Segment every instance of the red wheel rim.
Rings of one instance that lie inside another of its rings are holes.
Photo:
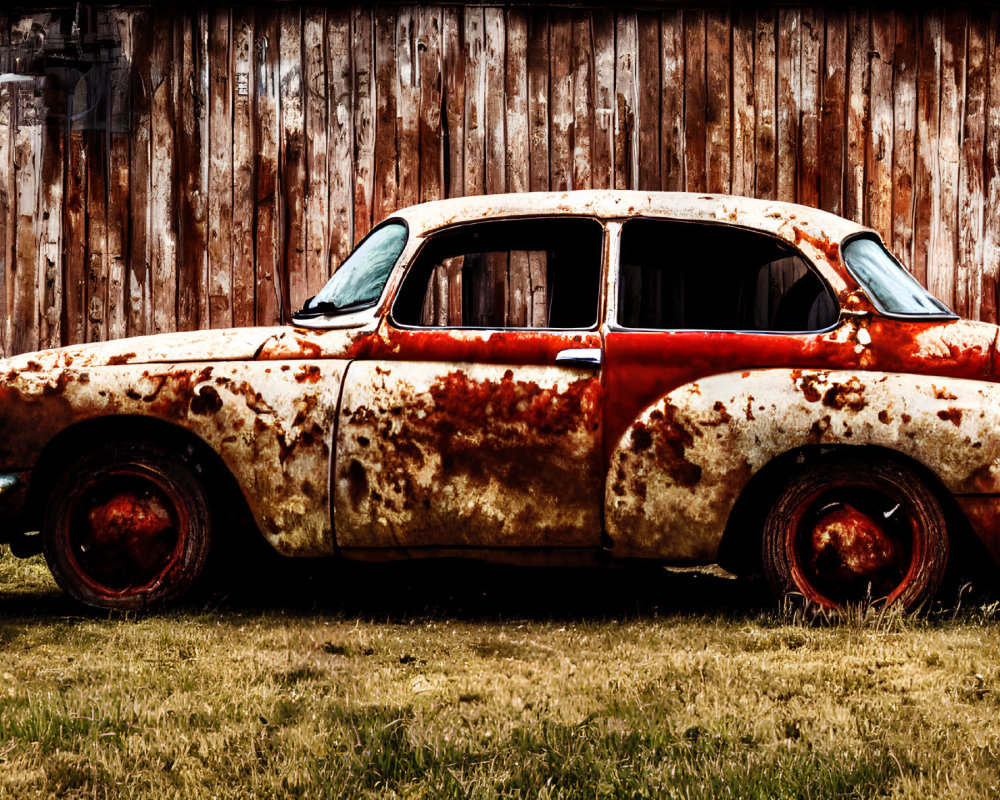
[[[916,577],[925,544],[918,510],[904,492],[889,481],[860,481],[819,488],[811,492],[798,503],[785,531],[785,545],[793,582],[806,599],[823,607],[836,608],[852,602],[881,601],[892,603],[901,597]]]
[[[176,488],[163,476],[153,470],[141,467],[128,467],[100,472],[72,492],[59,531],[59,538],[70,565],[85,588],[97,596],[108,600],[149,594],[183,564],[189,521],[186,505],[177,495]]]

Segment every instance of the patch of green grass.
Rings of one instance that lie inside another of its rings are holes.
[[[376,616],[317,602],[312,610],[283,606],[279,595],[263,610],[212,600],[212,605],[135,616],[82,612],[61,598],[37,560],[20,563],[0,554],[0,798],[45,797],[103,798],[238,797],[282,798],[393,797],[439,798],[996,797],[1000,791],[1000,640],[994,607],[968,607],[955,614],[874,622],[789,619],[777,614],[643,610],[594,617],[538,613],[509,618],[505,601],[470,619],[448,610],[413,609],[411,598]]]

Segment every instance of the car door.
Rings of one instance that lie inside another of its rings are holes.
[[[603,396],[599,315],[604,258],[604,229],[597,220],[582,218],[489,220],[448,228],[428,238],[405,275],[369,359],[355,361],[347,371],[339,414],[333,482],[334,523],[338,545],[345,550],[364,548],[596,548],[601,542],[603,496],[602,431]]]
[[[857,367],[860,359],[858,344],[847,334],[835,296],[814,267],[797,249],[771,235],[730,225],[659,219],[633,219],[612,227],[614,253],[613,300],[605,335],[605,374],[608,397],[605,435],[607,452],[611,452],[639,412],[676,387],[715,374],[764,367]]]

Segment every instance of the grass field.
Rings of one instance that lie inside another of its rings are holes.
[[[901,618],[808,625],[765,612],[740,584],[713,575],[502,570],[451,565],[414,565],[350,570],[324,565],[277,566],[252,576],[237,590],[218,591],[180,610],[146,615],[105,615],[83,612],[60,596],[40,559],[18,563],[4,552],[0,562],[0,798],[335,797],[996,797],[1000,791],[1000,613],[993,604],[977,604],[918,620]]]

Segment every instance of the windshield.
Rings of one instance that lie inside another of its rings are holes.
[[[940,301],[934,297],[899,263],[875,236],[859,236],[847,241],[842,250],[844,260],[851,274],[863,287],[880,312],[892,315],[934,317],[955,317],[954,313]]]
[[[407,226],[401,222],[389,222],[372,231],[345,260],[319,293],[307,302],[303,312],[326,313],[372,305],[378,301],[391,270],[402,252],[407,240]]]

